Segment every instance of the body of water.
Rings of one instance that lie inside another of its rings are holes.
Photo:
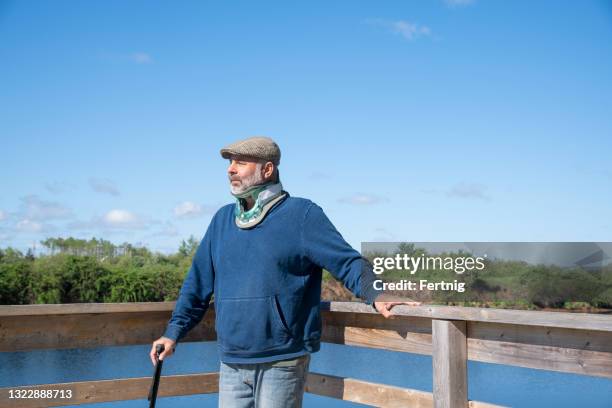
[[[468,366],[468,389],[469,399],[515,407],[564,407],[612,408],[612,379],[584,376],[469,361]],[[40,350],[28,352],[0,353],[0,387],[135,377],[151,377],[153,368],[148,355],[151,346],[122,346],[87,349],[57,350]],[[321,351],[313,354],[310,369],[314,372],[341,376],[432,392],[432,359],[428,356],[323,343]],[[162,375],[196,373],[218,371],[219,361],[215,342],[179,343],[175,354],[164,362]],[[159,398],[156,407],[217,408],[217,394],[179,397]],[[307,394],[304,399],[304,406],[314,408],[359,407],[363,405]],[[93,408],[131,408],[148,406],[148,401],[140,400],[82,405]]]

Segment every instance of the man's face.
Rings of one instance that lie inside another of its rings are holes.
[[[262,169],[263,165],[262,163],[254,161],[241,157],[235,156],[231,157],[227,171],[232,193],[235,194],[239,194],[245,191],[252,186],[264,183],[265,179]]]

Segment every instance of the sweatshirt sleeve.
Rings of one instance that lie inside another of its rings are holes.
[[[208,307],[214,288],[214,271],[211,253],[211,227],[209,226],[208,230],[199,245],[194,256],[191,266],[184,281],[177,300],[176,305],[163,336],[171,339],[177,342],[186,335],[188,331],[201,321]]]
[[[371,264],[346,242],[319,206],[312,203],[306,212],[302,232],[302,243],[306,257],[315,264],[327,270],[356,296],[364,300],[367,304],[372,306],[379,293],[374,287],[373,283],[376,277],[371,268]]]

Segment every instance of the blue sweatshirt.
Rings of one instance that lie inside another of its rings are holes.
[[[321,333],[320,297],[323,268],[327,270],[353,293],[372,306],[378,293],[371,284],[376,279],[368,263],[341,236],[319,206],[309,200],[288,196],[268,212],[265,218],[252,229],[241,229],[236,226],[234,218],[234,204],[225,205],[214,216],[195,254],[193,262],[183,283],[175,308],[164,335],[177,342],[202,319],[214,292],[215,323],[220,360],[226,363],[257,363],[288,359],[319,350]]]

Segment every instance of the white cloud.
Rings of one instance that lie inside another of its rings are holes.
[[[104,179],[90,178],[89,180],[89,184],[94,191],[101,193],[109,194],[113,196],[119,196],[120,192],[112,181],[108,179]]]
[[[186,201],[181,203],[174,208],[174,215],[179,218],[193,218],[202,215],[202,206],[196,203],[190,201]]]
[[[431,29],[426,26],[422,26],[417,24],[404,21],[397,21],[390,23],[391,27],[394,32],[401,35],[408,40],[413,40],[419,37],[423,36],[427,36],[431,34]]]
[[[196,203],[191,201],[185,201],[174,207],[173,212],[176,218],[184,219],[193,218],[197,218],[209,214],[213,214],[220,206],[201,204]]]
[[[356,193],[352,195],[340,198],[337,202],[356,205],[369,205],[376,204],[389,201],[386,198],[375,195],[362,193]]]
[[[17,222],[15,229],[19,232],[30,233],[37,233],[54,231],[56,229],[53,226],[39,222],[29,219],[23,219]]]
[[[160,223],[147,217],[141,216],[127,210],[121,209],[114,209],[109,211],[102,216],[96,216],[92,217],[91,221],[78,221],[72,222],[67,225],[67,228],[71,230],[88,230],[99,229],[107,231],[110,230],[141,230],[149,228],[152,224],[156,224]]]
[[[67,207],[59,203],[55,202],[41,200],[37,195],[29,195],[21,198],[21,209],[19,213],[24,219],[43,221],[54,219],[62,219],[71,218],[73,215],[72,211]]]
[[[137,218],[135,215],[128,211],[124,210],[114,209],[105,214],[103,218],[105,222],[115,225],[123,225],[135,222]]]
[[[113,209],[105,214],[101,219],[102,225],[110,228],[133,229],[142,229],[146,228],[146,222],[142,218],[131,212],[126,210],[118,209]]]
[[[151,56],[147,53],[141,52],[136,52],[131,54],[130,55],[130,59],[134,62],[138,64],[148,64],[152,62],[153,61]]]
[[[487,201],[491,199],[486,192],[487,187],[479,184],[469,184],[463,183],[455,186],[450,189],[446,194],[450,197],[455,197],[469,199],[478,199]]]
[[[432,32],[428,26],[402,20],[395,21],[391,21],[380,19],[369,19],[367,22],[374,25],[383,26],[393,33],[400,35],[410,42],[420,37],[430,36]]]
[[[6,219],[7,217],[6,213],[4,211],[0,210],[0,221],[2,221]]]

